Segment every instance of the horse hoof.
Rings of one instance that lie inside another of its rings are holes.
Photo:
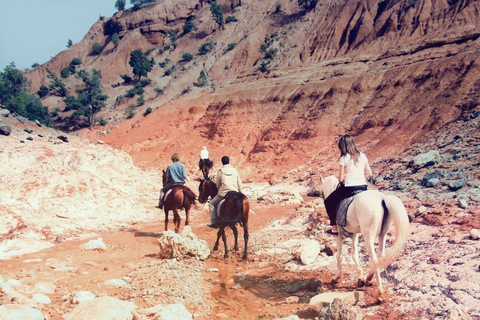
[[[224,259],[227,259],[228,258],[228,254],[225,254],[224,257]]]
[[[331,282],[333,284],[337,284],[339,282],[339,278],[333,278]]]
[[[215,247],[211,250],[214,251],[218,251],[218,247]]]
[[[362,287],[366,285],[366,282],[362,279],[358,279],[358,287]]]

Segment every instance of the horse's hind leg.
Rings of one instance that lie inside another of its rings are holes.
[[[223,234],[221,234],[224,245],[225,251],[224,258],[228,258],[228,252],[227,241],[225,231],[225,227],[221,227],[222,233]]]
[[[383,294],[383,287],[381,281],[380,275],[380,271],[377,265],[378,264],[378,260],[375,252],[374,245],[374,240],[375,236],[370,234],[368,235],[364,234],[365,244],[368,253],[370,257],[370,261],[371,269],[366,279],[368,285],[371,281],[374,275],[375,275],[376,280],[380,296],[381,295]]]
[[[244,223],[244,254],[242,260],[246,260],[247,259],[248,251],[248,244],[249,236],[248,227],[247,223]]]
[[[190,208],[186,209],[188,208],[185,208],[185,216],[186,214],[185,226],[189,225],[189,212]]]
[[[219,229],[217,233],[217,238],[215,242],[214,247],[212,250],[213,251],[218,251],[220,236],[221,238],[221,229]]]
[[[359,235],[355,233],[352,237],[352,257],[356,266],[358,275],[358,286],[363,286],[365,285],[365,281],[363,277],[363,270],[361,266],[360,267],[358,252],[358,245]]]
[[[234,236],[234,251],[237,252],[238,250],[238,230],[236,226],[237,225],[233,225],[231,228],[233,232]]]
[[[166,207],[163,207],[166,209],[164,209],[165,215],[165,231],[169,230],[168,229],[168,209],[167,211]]]

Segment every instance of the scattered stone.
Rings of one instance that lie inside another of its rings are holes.
[[[33,137],[30,136],[26,138],[27,140],[32,141],[33,141]]]
[[[67,316],[66,315],[65,320],[81,320],[104,319],[132,319],[132,311],[137,308],[133,302],[123,301],[109,296],[105,296],[81,303]]]
[[[70,142],[69,141],[68,138],[62,135],[58,136],[57,138],[66,143]]]
[[[466,199],[464,198],[460,198],[459,201],[459,205],[462,209],[466,209],[468,207],[468,203]]]
[[[358,311],[352,309],[352,306],[338,298],[335,298],[331,304],[321,309],[319,313],[318,320],[356,320],[364,318]]]
[[[325,248],[321,251],[324,251],[327,255],[328,256],[334,256],[336,252],[336,248],[329,244],[327,244],[326,246],[325,244]]]
[[[442,255],[438,254],[433,254],[430,258],[430,263],[434,264],[438,264],[440,263],[442,259]]]
[[[440,155],[438,151],[434,150],[432,150],[424,154],[420,154],[416,156],[410,161],[409,166],[416,170],[426,166],[430,166],[436,163],[436,158]]]
[[[30,134],[34,131],[33,130],[29,128],[25,128],[24,131]]]
[[[72,300],[72,303],[75,304],[79,304],[86,301],[94,300],[96,295],[88,291],[74,291],[75,295]]]
[[[10,135],[11,131],[11,128],[8,126],[0,126],[0,134],[7,136]]]
[[[342,300],[346,303],[353,305],[359,301],[363,299],[364,292],[352,291],[354,292],[330,292],[319,294],[315,296],[310,300],[309,305],[309,309],[318,312],[322,311],[322,308],[327,307],[336,299]]]
[[[32,299],[43,304],[50,304],[52,302],[50,298],[47,296],[43,294],[39,293],[32,295]]]
[[[44,320],[44,316],[40,310],[30,307],[22,305],[16,304],[5,304],[0,306],[0,314],[2,320],[16,320],[20,319],[39,320]]]
[[[86,250],[99,250],[106,251],[107,249],[107,247],[103,241],[103,239],[101,238],[96,239],[98,240],[91,240],[86,244],[85,244],[83,249]]]
[[[309,239],[307,240],[306,240],[304,245],[299,249],[301,263],[302,262],[304,265],[308,265],[314,262],[320,252],[320,246],[318,242],[319,241]]]
[[[275,320],[300,320],[300,318],[296,315],[291,315],[291,316],[283,318],[278,318]]]
[[[471,228],[470,234],[470,238],[473,240],[479,240],[480,238],[480,230],[479,230],[475,228],[473,228],[472,230]]]
[[[457,180],[451,181],[450,181],[448,185],[449,189],[455,191],[460,189],[464,186],[467,181],[467,178],[463,178]]]
[[[289,304],[293,304],[298,303],[300,299],[298,298],[300,297],[294,296],[290,296],[286,298],[286,303]]]
[[[208,244],[205,240],[198,239],[196,235],[192,231],[190,226],[185,226],[181,235],[170,230],[164,231],[158,240],[160,251],[160,257],[168,259],[175,258],[180,259],[186,256],[192,256],[202,260],[206,259],[210,254],[210,250]]]
[[[323,284],[324,283],[320,280],[316,279],[310,279],[308,283],[307,289],[310,291],[315,292],[317,292],[318,288],[322,286]]]
[[[107,285],[122,286],[126,286],[127,284],[128,283],[123,280],[119,279],[110,279],[112,280],[108,280],[104,282]]]

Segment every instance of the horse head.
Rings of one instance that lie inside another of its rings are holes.
[[[199,188],[199,192],[198,201],[203,204],[203,203],[207,202],[207,201],[209,197],[213,198],[218,192],[216,184],[212,180],[208,179],[199,179],[200,183]]]
[[[325,199],[337,188],[339,183],[338,179],[335,176],[331,175],[333,176],[329,176],[324,179],[321,176],[320,179],[322,183],[320,192],[322,197]]]

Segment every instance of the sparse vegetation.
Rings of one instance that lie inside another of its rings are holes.
[[[186,87],[188,88],[183,89],[181,93],[182,95],[186,94],[191,91],[190,87]]]
[[[125,9],[126,1],[127,0],[116,0],[115,4],[115,8],[119,11],[123,11]]]
[[[92,55],[100,55],[101,51],[102,53],[103,47],[100,43],[96,42],[95,42],[92,47],[91,54]]]
[[[52,125],[52,120],[47,108],[43,106],[39,97],[30,92],[28,80],[23,75],[15,66],[16,65],[12,62],[4,68],[4,72],[0,72],[0,102],[11,112],[22,116],[30,120],[37,120],[41,123],[47,125]]]
[[[32,70],[33,69],[39,66],[39,64],[37,63],[33,63],[31,66]]]
[[[56,74],[47,67],[46,70],[48,74],[47,76],[50,80],[49,88],[49,92],[59,96],[64,97],[66,96],[67,90],[66,86]]]
[[[223,13],[219,4],[215,1],[211,3],[210,10],[214,20],[219,26],[222,26],[224,22],[223,19]]]
[[[275,8],[276,8],[275,12],[277,13],[281,11],[281,7],[282,7],[280,3],[277,3]]]
[[[64,101],[68,109],[75,110],[70,117],[70,120],[74,122],[79,122],[80,125],[92,126],[95,122],[95,114],[107,105],[105,102],[108,98],[108,95],[103,94],[101,82],[100,83],[101,75],[101,70],[93,69],[91,76],[86,70],[79,70],[78,75],[82,80],[85,86],[82,88],[75,91],[78,95],[76,98],[70,95],[65,98]]]
[[[42,84],[39,89],[37,93],[38,94],[40,98],[42,98],[48,95],[49,91],[49,89],[46,85]]]
[[[168,76],[172,74],[176,67],[175,63],[174,65],[172,65],[169,69],[165,70],[164,75],[164,76]]]
[[[202,70],[197,80],[197,84],[199,87],[203,87],[207,85],[208,83],[208,81],[205,72]]]
[[[187,52],[186,52],[182,54],[182,59],[178,62],[187,62],[193,59],[193,55]]]
[[[173,43],[174,42],[177,40],[177,36],[176,32],[172,31],[174,30],[169,30],[167,33],[167,35]]]
[[[227,49],[224,51],[227,52],[233,50],[237,44],[238,43],[230,43],[227,45]]]
[[[68,78],[68,77],[70,74],[70,69],[67,67],[66,67],[62,69],[60,73],[60,76],[63,78]]]
[[[164,94],[164,90],[158,87],[155,87],[154,90],[157,94],[158,95]]]
[[[235,17],[236,16],[230,15],[225,19],[225,24],[227,24],[231,22],[235,22],[239,20]]]
[[[265,73],[266,72],[269,70],[269,65],[271,61],[272,60],[264,60],[261,62],[260,71]]]
[[[112,41],[115,47],[118,47],[120,41],[120,37],[119,37],[118,33],[115,32],[112,36]]]
[[[316,4],[317,4],[318,0],[298,0],[298,6],[304,10],[309,10],[315,8]]]
[[[153,111],[151,107],[148,107],[145,111],[143,115],[146,116],[152,112]]]
[[[184,25],[183,28],[183,33],[186,34],[196,29],[195,23],[191,20],[187,20]]]
[[[66,47],[69,48],[73,45],[73,41],[70,39],[68,39]]]
[[[170,60],[171,59],[167,58],[163,61],[158,63],[161,68],[165,68],[168,64],[170,61]]]
[[[199,51],[198,54],[200,55],[204,55],[213,50],[214,48],[214,46],[213,42],[206,42],[208,43],[204,43],[199,47]]]
[[[153,58],[149,60],[145,54],[139,49],[136,49],[130,53],[130,59],[129,63],[130,65],[133,69],[133,74],[138,77],[138,81],[143,76],[147,77],[148,73],[152,70],[154,63],[154,62]]]

